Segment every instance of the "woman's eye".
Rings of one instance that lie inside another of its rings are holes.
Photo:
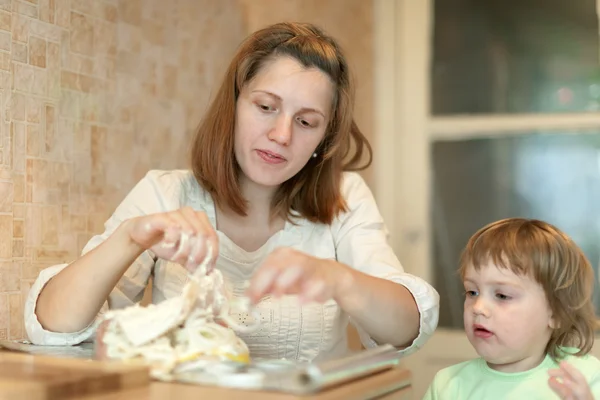
[[[468,297],[473,297],[477,296],[477,292],[473,290],[469,290],[465,292],[465,295]]]
[[[306,127],[310,127],[311,125],[308,121],[301,119],[299,121],[302,126]]]
[[[510,298],[511,297],[501,293],[497,293],[496,296],[498,299],[503,300],[509,300]]]
[[[273,109],[270,106],[262,104],[258,104],[259,108],[263,111],[270,111]]]

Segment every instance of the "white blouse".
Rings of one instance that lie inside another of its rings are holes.
[[[297,218],[274,235],[258,250],[251,252],[244,251],[222,233],[218,231],[220,248],[216,268],[220,269],[237,297],[243,293],[245,283],[271,251],[278,247],[291,247],[320,258],[335,259],[367,274],[396,282],[404,286],[412,293],[420,313],[420,333],[411,346],[401,351],[407,354],[423,346],[438,325],[439,297],[434,288],[418,277],[405,273],[387,241],[387,231],[370,190],[358,173],[344,173],[342,192],[350,210],[339,215],[330,226]],[[332,300],[325,303],[300,305],[296,296],[285,296],[278,299],[267,296],[257,304],[261,322],[259,330],[238,334],[249,346],[252,357],[284,359],[306,362],[345,355],[348,351],[347,340],[348,315]],[[44,285],[64,268],[66,264],[52,266],[41,271],[30,291],[24,308],[26,333],[32,343],[47,345],[72,345],[92,340],[101,316],[107,310],[128,307],[140,301],[151,275],[153,279],[152,302],[157,303],[180,294],[188,277],[185,269],[178,264],[160,259],[155,262],[152,253],[146,251],[131,265],[110,295],[95,321],[81,331],[72,333],[58,333],[45,330],[39,322],[35,313],[36,302]],[[93,237],[84,248],[82,254],[88,252],[108,238],[123,221],[137,216],[174,210],[187,206],[206,213],[212,224],[216,226],[215,206],[211,197],[197,182],[190,170],[151,171],[133,188],[106,223],[104,233]],[[369,347],[377,345],[360,326],[356,326],[363,344]],[[249,316],[240,314],[235,316],[242,324]]]

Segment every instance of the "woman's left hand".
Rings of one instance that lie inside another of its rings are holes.
[[[348,267],[334,260],[317,258],[302,252],[289,248],[279,248],[270,254],[251,279],[247,294],[255,304],[264,296],[271,295],[278,297],[284,295],[299,295],[301,303],[316,302],[324,302],[332,298],[336,298],[352,284],[353,277],[352,270]]]
[[[590,390],[590,388],[583,374],[576,368],[563,360],[560,364],[558,369],[553,369],[548,371],[550,377],[548,383],[552,390],[563,400],[593,400],[594,398]]]

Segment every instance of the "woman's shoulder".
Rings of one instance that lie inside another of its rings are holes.
[[[169,203],[176,203],[178,207],[197,205],[206,202],[209,198],[206,192],[198,183],[192,171],[187,169],[177,169],[173,170],[149,170],[142,179],[140,183],[150,191],[154,191],[155,195],[162,198]]]
[[[362,175],[356,172],[351,172],[347,171],[343,173],[341,183],[341,193],[343,197],[349,205],[358,201],[365,200],[365,199],[372,200],[373,196],[372,192]]]

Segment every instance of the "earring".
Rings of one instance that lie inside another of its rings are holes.
[[[316,158],[317,157],[317,153],[315,151],[312,155],[312,158]]]

